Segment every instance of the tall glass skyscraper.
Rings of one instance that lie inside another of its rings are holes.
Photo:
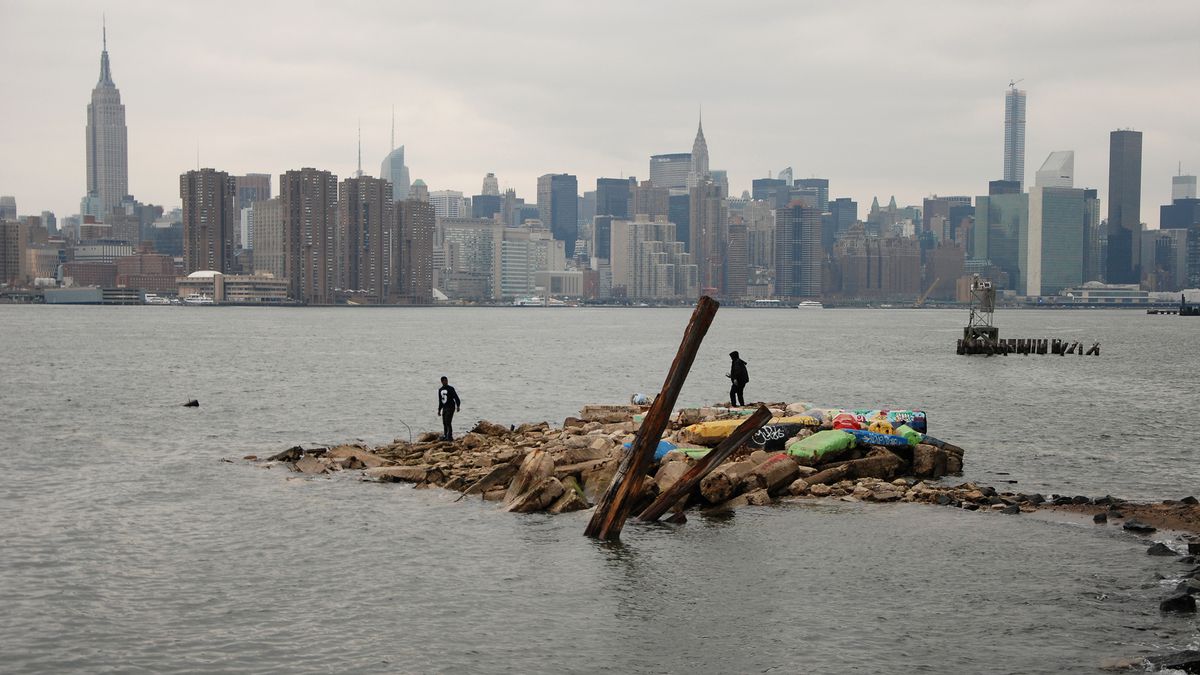
[[[1107,279],[1109,283],[1135,284],[1141,281],[1141,256],[1140,249],[1141,235],[1140,202],[1142,146],[1142,133],[1134,130],[1117,130],[1110,133],[1110,162],[1109,166]]]
[[[106,44],[106,28],[103,33],[102,49],[99,80],[92,92],[91,101],[87,108],[86,143],[87,191],[82,201],[81,214],[95,216],[102,222],[106,221],[113,208],[119,206],[128,192],[127,128],[125,121],[125,109],[120,99],[119,91],[112,79]]]
[[[1025,128],[1026,118],[1026,91],[1016,89],[1014,85],[1006,94],[1005,101],[1005,126],[1003,179],[1007,181],[1014,181],[1024,185]]]

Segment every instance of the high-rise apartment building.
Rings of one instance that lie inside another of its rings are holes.
[[[504,225],[492,219],[448,218],[437,218],[438,237],[444,263],[437,275],[438,286],[450,297],[462,299],[491,301],[500,299],[502,291],[499,285]]]
[[[15,197],[11,196],[0,196],[0,221],[15,221],[17,218],[17,210]]]
[[[433,258],[436,218],[431,203],[414,199],[397,202],[394,216],[398,233],[398,246],[395,254],[397,273],[396,293],[398,302],[409,304],[431,304],[433,300],[434,277],[433,272]]]
[[[234,272],[234,258],[236,233],[240,225],[240,215],[236,208],[236,181],[228,173],[209,168],[187,171],[180,176],[180,196],[182,200],[184,267],[185,274],[203,270],[210,270],[225,273]]]
[[[115,207],[119,207],[128,193],[128,147],[125,108],[121,101],[119,91],[112,79],[106,44],[106,30],[102,49],[99,79],[92,92],[91,101],[87,108],[86,141],[87,190],[81,206],[81,213],[105,220]]]
[[[253,206],[258,201],[271,198],[271,174],[254,173],[249,174],[234,176],[236,185],[237,207],[239,211]]]
[[[548,227],[553,234],[554,238],[564,242],[568,259],[575,255],[575,242],[578,235],[578,186],[576,176],[569,174],[546,174],[539,177],[537,189],[539,216],[544,226]]]
[[[1159,229],[1142,231],[1142,254],[1141,267],[1143,274],[1143,281],[1146,290],[1164,292],[1178,292],[1186,287],[1187,275],[1188,229]]]
[[[690,153],[670,153],[651,156],[649,162],[649,181],[652,186],[659,188],[687,188],[688,177],[692,166],[692,158]]]
[[[611,267],[613,292],[632,299],[657,300],[676,300],[697,298],[700,292],[698,271],[675,231],[674,224],[661,217],[652,221],[640,215],[633,220],[613,220],[611,233],[612,248]]]
[[[393,254],[395,243],[392,190],[392,184],[385,179],[363,176],[344,179],[339,186],[338,211],[338,237],[339,285],[344,290],[358,294],[361,299],[374,304],[383,304],[389,300],[393,279]]]
[[[723,297],[732,300],[739,300],[746,297],[749,274],[748,247],[748,227],[743,216],[730,216],[725,244],[724,261],[725,268],[723,272],[724,284],[722,291]]]
[[[819,298],[822,294],[822,261],[824,256],[821,240],[822,211],[797,202],[776,211],[775,267],[776,273],[775,296],[788,299]]]
[[[728,221],[726,196],[721,187],[707,178],[690,190],[690,226],[688,251],[699,270],[699,280],[702,293],[719,294],[724,287],[724,255],[728,232]]]
[[[1140,211],[1142,142],[1142,132],[1127,129],[1113,131],[1110,135],[1110,151],[1108,205],[1107,267],[1108,283],[1136,284],[1141,282],[1140,265],[1141,222]]]
[[[618,219],[629,219],[632,200],[632,191],[637,185],[636,178],[597,178],[596,185],[596,216],[611,216]]]
[[[907,300],[915,299],[923,290],[921,286],[921,256],[919,240],[914,237],[887,236],[879,237],[867,234],[863,225],[856,223],[836,244],[829,275],[830,288],[822,290],[826,295],[838,295],[849,298]]]
[[[289,282],[289,294],[294,300],[311,305],[330,304],[334,301],[333,291],[337,284],[337,248],[336,244],[338,183],[336,175],[330,172],[307,167],[297,170],[291,170],[279,177],[279,198],[282,206],[285,238],[285,275]]]
[[[448,190],[438,190],[428,192],[428,200],[433,206],[436,215],[441,218],[466,218],[469,214],[462,191]]]
[[[1026,122],[1026,92],[1013,86],[1006,92],[1005,103],[1003,179],[1007,181],[1012,181],[1024,185],[1025,130]]]
[[[0,284],[18,285],[24,283],[26,277],[25,260],[25,251],[28,245],[26,226],[14,220],[6,220],[0,219]]]
[[[641,215],[646,215],[648,220],[653,221],[661,216],[665,217],[669,216],[671,195],[669,188],[656,186],[647,180],[630,188],[630,204],[629,213],[632,218]]]
[[[280,279],[285,278],[285,239],[283,209],[279,198],[259,199],[252,208],[255,227],[253,265],[254,273],[260,275],[269,274]]]

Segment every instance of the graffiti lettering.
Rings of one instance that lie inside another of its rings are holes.
[[[765,445],[771,441],[784,439],[786,436],[786,432],[784,428],[777,426],[765,426],[757,431],[752,438],[752,443],[758,445]]]

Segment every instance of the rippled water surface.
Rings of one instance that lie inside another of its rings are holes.
[[[1095,672],[1102,658],[1197,646],[1196,622],[1158,614],[1157,603],[1183,565],[1144,554],[1147,542],[1110,527],[919,506],[808,502],[741,510],[729,518],[694,516],[685,526],[629,526],[621,545],[600,545],[580,536],[588,514],[514,516],[442,491],[360,483],[351,475],[310,479],[223,459],[273,451],[298,442],[383,441],[435,428],[437,376],[447,374],[463,398],[460,431],[478,417],[504,422],[562,420],[588,402],[623,402],[632,392],[657,392],[688,317],[687,309],[295,309],[0,306],[0,398],[5,466],[0,488],[0,671],[453,672]],[[1197,492],[1200,464],[1193,431],[1200,321],[1116,311],[1001,312],[1003,335],[1102,341],[1103,356],[964,358],[952,353],[964,313],[947,311],[723,310],[719,312],[682,395],[681,405],[708,403],[725,396],[727,352],[736,348],[749,363],[748,399],[855,406],[920,407],[929,412],[930,433],[966,447],[967,480],[1017,480],[1016,490],[1158,499]],[[188,397],[201,400],[198,410],[178,407]]]

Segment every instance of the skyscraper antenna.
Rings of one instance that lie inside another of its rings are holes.
[[[106,52],[106,17],[104,13],[102,13],[102,50]]]

